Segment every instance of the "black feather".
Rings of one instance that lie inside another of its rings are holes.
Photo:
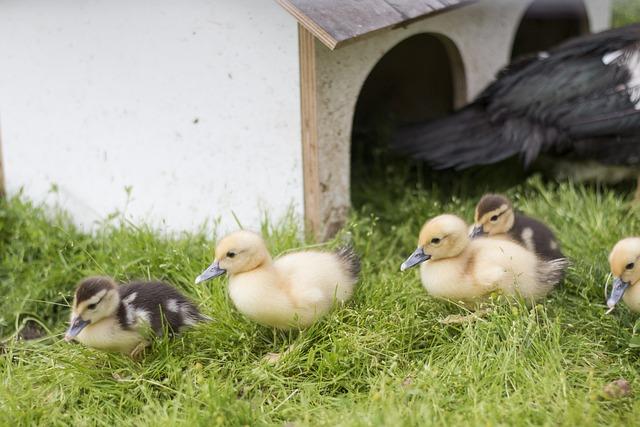
[[[582,160],[605,160],[611,164],[640,164],[640,110],[636,109],[637,100],[632,95],[637,88],[632,87],[631,74],[626,62],[634,53],[640,54],[640,23],[625,27],[577,38],[553,48],[545,56],[531,56],[515,61],[498,73],[497,78],[470,104],[449,117],[400,128],[393,137],[392,147],[398,151],[424,161],[436,169],[453,168],[459,169],[494,163],[518,154],[526,168],[543,153]],[[602,61],[606,53],[623,51],[619,59],[607,64]]]

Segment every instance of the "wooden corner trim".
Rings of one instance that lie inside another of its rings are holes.
[[[317,239],[321,230],[320,195],[320,185],[318,151],[317,106],[317,95],[315,41],[314,36],[303,26],[298,24],[299,46],[300,76],[301,122],[302,157],[303,167],[304,207],[305,223],[307,230]]]

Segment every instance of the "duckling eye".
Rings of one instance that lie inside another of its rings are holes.
[[[89,305],[86,307],[90,310],[94,310],[97,306],[97,305],[98,304],[94,303]]]
[[[432,244],[439,244],[441,240],[440,238],[433,238],[431,241]]]
[[[232,251],[228,251],[230,252],[227,252],[226,256],[229,258],[234,258],[236,255],[236,253]]]
[[[498,219],[498,215],[495,215],[491,217],[490,220],[492,222],[496,222]]]
[[[630,270],[634,268],[635,264],[633,262],[628,264],[624,267],[628,270]]]

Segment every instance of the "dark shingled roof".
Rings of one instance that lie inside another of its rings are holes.
[[[376,31],[392,27],[450,9],[476,0],[276,0],[281,6],[295,17],[299,23],[332,50],[351,40],[356,39]]]

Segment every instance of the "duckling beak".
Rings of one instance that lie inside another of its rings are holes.
[[[68,342],[74,339],[91,321],[85,320],[78,316],[72,319],[71,324],[65,335],[64,339]]]
[[[607,305],[610,309],[606,312],[609,313],[614,309],[616,304],[620,301],[629,285],[629,283],[625,282],[620,278],[616,277],[613,283],[613,287],[610,295],[607,301]]]
[[[205,281],[221,275],[227,272],[221,268],[220,268],[218,260],[213,263],[203,272],[195,279],[195,285]]]
[[[425,254],[422,247],[418,247],[407,259],[406,261],[401,264],[400,271],[404,271],[421,263],[430,259],[431,255]]]
[[[485,234],[484,230],[482,225],[475,225],[469,237],[473,239],[474,238],[478,237]]]

